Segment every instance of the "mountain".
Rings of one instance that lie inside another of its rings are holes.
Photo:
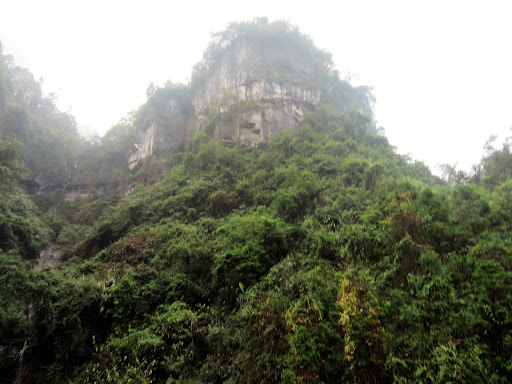
[[[315,47],[311,40],[299,32],[297,28],[285,23],[276,22],[269,25],[266,19],[260,19],[254,23],[232,23],[227,30],[214,35],[212,43],[205,52],[202,61],[195,66],[190,87],[170,84],[163,89],[153,89],[143,114],[137,124],[137,150],[130,155],[129,166],[132,170],[144,159],[151,156],[164,159],[184,148],[185,143],[197,133],[203,131],[226,144],[238,143],[252,147],[268,141],[269,137],[285,128],[298,127],[303,119],[305,112],[314,110],[321,104],[330,104],[340,111],[354,109],[371,115],[371,96],[367,87],[354,88],[340,79],[334,70],[331,55]]]
[[[2,55],[0,69],[0,382],[75,383],[234,383],[332,383],[418,383],[435,382],[504,383],[512,381],[512,294],[511,211],[512,192],[510,143],[498,148],[491,147],[472,176],[448,167],[445,181],[433,176],[425,166],[396,154],[386,138],[377,132],[372,112],[373,99],[368,87],[354,87],[339,78],[328,53],[318,50],[309,38],[288,24],[259,19],[232,25],[215,35],[187,85],[149,86],[147,103],[111,128],[102,139],[94,143],[78,137],[71,118],[61,114],[46,96],[19,84],[31,76]],[[37,132],[42,142],[24,133]]]

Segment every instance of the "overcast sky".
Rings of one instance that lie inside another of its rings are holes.
[[[380,1],[265,1],[126,1],[49,1],[1,0],[0,37],[6,53],[14,55],[17,63],[43,79],[45,92],[55,92],[59,98],[59,106],[65,110],[69,107],[83,133],[95,131],[101,134],[146,100],[145,91],[151,82],[162,85],[168,80],[186,83],[190,77],[192,66],[199,61],[212,33],[224,29],[229,22],[246,20],[259,16],[267,16],[270,20],[285,19],[297,25],[320,47],[330,51],[340,72],[351,75],[352,83],[373,86],[377,101],[375,112],[378,125],[384,127],[390,142],[401,153],[426,162],[434,172],[439,164],[447,163],[468,170],[480,160],[484,143],[492,133],[505,137],[511,134],[512,116],[512,1]]]

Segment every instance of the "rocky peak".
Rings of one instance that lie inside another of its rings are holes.
[[[282,129],[299,126],[305,111],[313,109],[333,95],[333,80],[344,87],[339,89],[344,97],[354,90],[348,83],[342,84],[332,70],[332,62],[329,54],[316,48],[310,39],[288,24],[279,22],[268,24],[264,19],[248,23],[232,24],[228,29],[215,35],[212,42],[205,52],[203,60],[194,67],[191,84],[178,94],[167,93],[166,103],[155,102],[154,98],[161,92],[165,94],[166,88],[160,90],[148,100],[148,105],[153,104],[152,112],[139,122],[136,149],[128,161],[131,170],[143,159],[156,154],[162,159],[182,148],[188,138],[201,130],[225,143],[239,143],[249,146],[256,146]],[[173,108],[177,104],[181,107]]]
[[[303,118],[304,110],[318,105],[321,99],[321,89],[309,79],[315,75],[313,65],[295,55],[282,56],[279,45],[266,48],[247,38],[242,38],[235,42],[210,71],[203,84],[198,88],[193,97],[193,102],[197,116],[196,131],[202,130],[212,118],[216,118],[213,136],[225,142],[240,142],[245,145],[254,146],[266,140],[273,134],[282,129],[297,126]]]
[[[157,90],[149,100],[137,121],[137,135],[135,145],[135,151],[129,156],[128,163],[130,170],[134,169],[143,159],[153,156],[158,160],[166,159],[170,154],[177,152],[182,149],[186,139],[194,135],[196,118],[193,106],[187,88],[183,86],[179,86],[172,88],[165,88]]]

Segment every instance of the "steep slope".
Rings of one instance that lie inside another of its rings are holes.
[[[197,116],[196,131],[207,125],[213,113],[220,116],[214,130],[214,136],[225,142],[240,142],[245,145],[253,146],[258,144],[285,127],[297,127],[303,117],[304,109],[309,110],[320,103],[321,93],[319,79],[320,75],[311,56],[312,52],[300,52],[293,42],[287,31],[274,31],[263,36],[264,28],[251,34],[244,31],[238,32],[238,36],[229,42],[229,47],[220,53],[219,57],[205,75],[204,83],[200,85],[196,83],[197,91],[192,96]],[[322,70],[328,70],[327,65]]]
[[[36,81],[34,77],[28,70],[15,65],[14,60],[11,56],[4,56],[0,50],[0,137],[5,140],[16,140],[24,144],[21,153],[22,159],[28,166],[30,171],[25,178],[27,185],[38,191],[50,193],[60,189],[70,181],[76,154],[80,151],[81,139],[77,132],[73,117],[58,110],[51,95],[46,97],[42,91],[42,80]]]
[[[194,139],[188,150],[173,157],[174,168],[164,179],[150,187],[139,186],[116,206],[104,209],[72,253],[80,256],[54,277],[65,276],[70,285],[57,281],[45,307],[36,307],[37,318],[46,322],[38,331],[38,343],[26,352],[31,377],[42,383],[48,367],[52,367],[52,382],[98,382],[127,380],[160,382],[185,381],[209,383],[228,382],[268,383],[319,382],[399,382],[451,381],[508,382],[511,345],[509,339],[512,274],[509,242],[512,226],[509,215],[510,181],[497,187],[493,193],[475,183],[450,187],[433,178],[421,164],[410,164],[395,154],[384,138],[371,135],[365,130],[368,120],[360,113],[336,114],[324,109],[306,115],[301,128],[284,130],[271,137],[266,148],[227,147],[203,135]],[[57,309],[59,316],[49,315]]]
[[[195,112],[186,86],[175,85],[156,90],[142,108],[135,123],[137,127],[137,134],[135,142],[135,151],[130,154],[128,165],[130,169],[135,168],[141,160],[153,156],[158,160],[166,160],[171,154],[183,150],[187,139],[191,138],[195,133]]]
[[[155,154],[157,158],[167,157],[183,147],[187,140],[204,129],[208,135],[226,144],[240,143],[251,148],[267,141],[269,137],[285,128],[298,127],[303,119],[305,112],[313,110],[322,103],[331,105],[340,111],[355,109],[363,113],[371,113],[370,95],[366,87],[354,88],[339,79],[329,54],[318,49],[308,37],[299,32],[297,28],[282,22],[269,23],[264,18],[252,22],[232,23],[226,30],[216,34],[204,54],[203,60],[195,66],[188,92],[185,87],[180,87],[180,92],[165,88],[158,91],[148,99],[148,108],[155,104],[160,105],[156,114],[148,115],[137,124],[137,149],[129,158],[130,169],[135,168],[140,161]]]
[[[167,158],[168,174],[161,179],[135,184],[126,195],[91,190],[86,198],[60,202],[56,216],[42,214],[15,185],[22,171],[16,142],[0,143],[0,308],[0,378],[17,383],[178,383],[424,383],[429,382],[512,383],[512,288],[511,145],[489,152],[474,177],[454,173],[447,184],[432,176],[422,163],[411,163],[395,153],[386,138],[375,134],[368,95],[364,88],[355,89],[321,71],[315,88],[321,91],[317,106],[298,97],[290,101],[303,108],[303,116],[291,126],[278,126],[261,146],[236,136],[229,145],[222,144],[223,135],[242,129],[234,116],[244,115],[243,101],[230,99],[225,109],[208,112],[208,123],[195,134],[199,106],[192,97],[209,79],[197,77],[190,87],[170,86],[153,92],[147,102],[130,118],[113,127],[101,142],[90,146],[92,156],[78,156],[77,178],[96,184],[116,180],[116,188],[161,168],[151,157]],[[216,39],[196,74],[214,74],[243,44],[229,28],[225,39],[236,43],[232,46]],[[136,130],[142,134],[152,128],[154,135],[147,146],[149,157],[130,178],[124,174]],[[62,264],[37,270],[25,260],[51,239],[64,254]],[[249,99],[249,109],[263,117],[276,88],[272,86],[264,98]],[[279,68],[268,67],[263,82],[277,84]],[[261,22],[242,24],[241,28],[260,28]],[[283,107],[284,92],[275,104]],[[242,89],[236,81],[231,89]]]

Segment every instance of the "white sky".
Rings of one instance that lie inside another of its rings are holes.
[[[378,125],[384,127],[389,141],[402,153],[426,162],[435,173],[439,164],[447,163],[468,171],[481,158],[483,145],[492,133],[508,137],[512,123],[512,1],[483,1],[412,1],[299,1],[193,1],[110,1],[0,0],[0,37],[6,53],[14,55],[18,65],[28,68],[37,78],[44,77],[45,92],[55,92],[59,97],[59,106],[65,110],[69,107],[83,133],[96,131],[102,134],[123,117],[144,102],[146,88],[152,82],[162,86],[167,80],[186,83],[196,62],[200,60],[212,33],[223,29],[231,21],[240,21],[266,15],[270,20],[285,19],[299,26],[318,46],[331,52],[339,70],[351,74],[353,83],[373,86],[377,100],[376,113]]]

